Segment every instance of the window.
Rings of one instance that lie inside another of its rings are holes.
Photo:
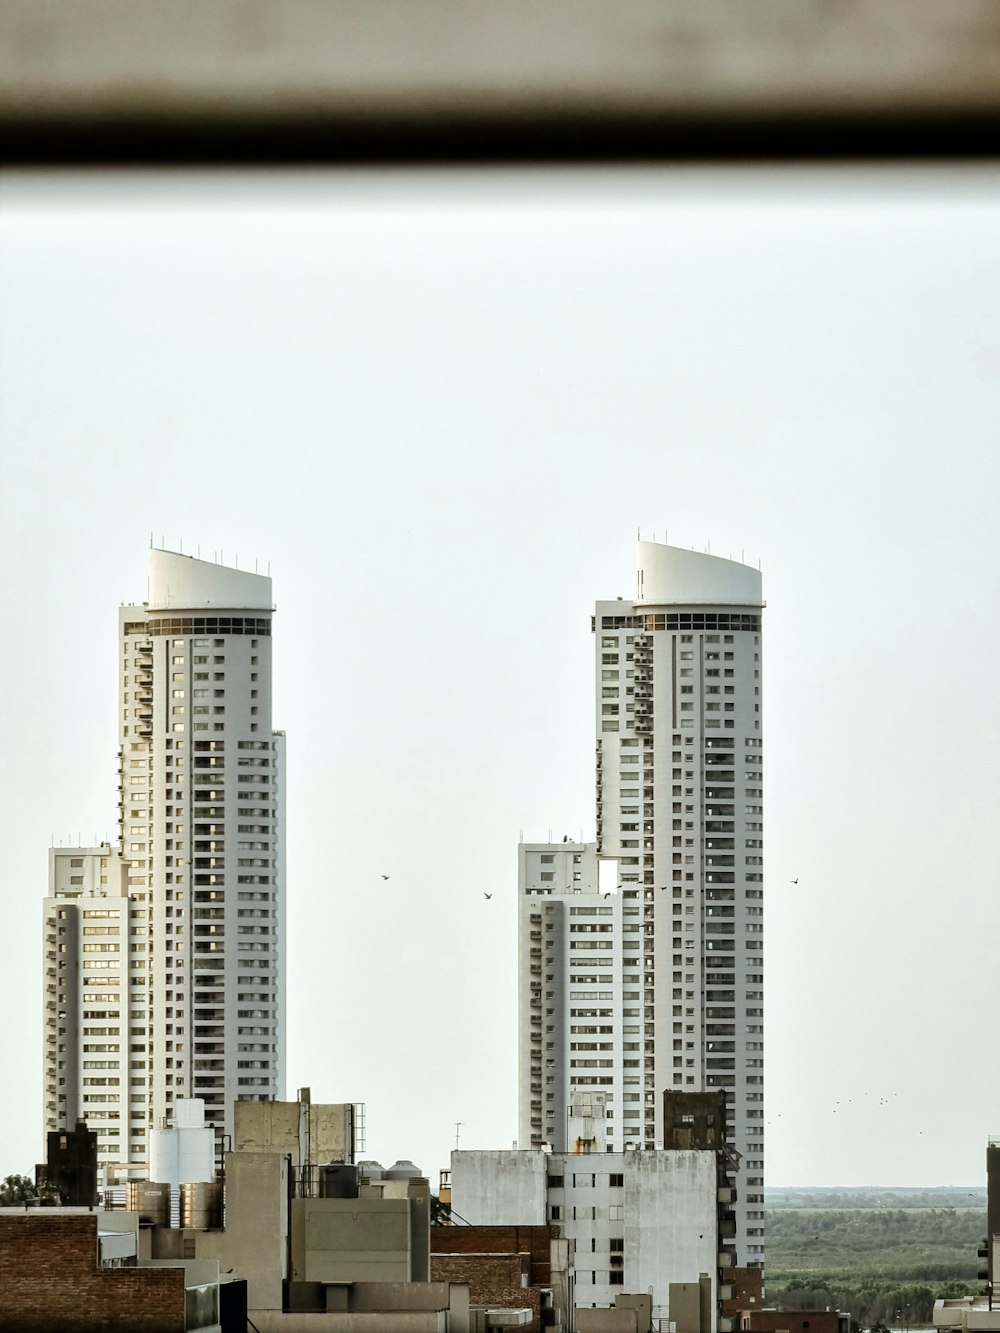
[[[609,1177],[609,1185],[613,1188],[619,1188],[623,1187],[624,1183],[623,1173],[611,1173]]]

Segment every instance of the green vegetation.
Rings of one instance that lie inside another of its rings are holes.
[[[973,1294],[979,1290],[977,1251],[986,1230],[985,1190],[768,1190],[765,1219],[767,1304],[787,1309],[834,1308],[849,1312],[861,1327],[930,1325],[935,1299]]]
[[[0,1206],[14,1206],[22,1204],[36,1197],[34,1186],[30,1178],[19,1174],[11,1174],[6,1176],[0,1184]]]

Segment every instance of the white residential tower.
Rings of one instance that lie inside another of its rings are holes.
[[[235,1100],[270,1100],[284,1096],[284,738],[271,724],[271,579],[163,550],[150,550],[148,601],[120,608],[119,847],[52,850],[45,913],[45,1130],[71,1126],[79,1116],[98,1132],[102,1165],[144,1174],[150,1130],[172,1124],[176,1101],[201,1097],[219,1139],[232,1132]]]
[[[727,1138],[742,1156],[736,1211],[738,1263],[751,1266],[763,1260],[763,902],[761,654],[761,579],[758,571],[730,560],[648,542],[639,542],[635,600],[598,602],[593,620],[596,660],[596,843],[523,844],[519,851],[519,1146],[566,1151],[566,1110],[574,1094],[590,1090],[608,1094],[607,1152],[662,1145],[663,1091],[727,1090]]]

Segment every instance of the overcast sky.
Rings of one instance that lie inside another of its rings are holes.
[[[460,1128],[462,1148],[509,1146],[516,1132],[516,845],[519,837],[593,836],[592,612],[594,599],[632,594],[635,533],[762,563],[765,591],[767,1174],[768,1184],[983,1184],[986,1135],[1000,1131],[1000,1068],[990,1055],[998,1002],[998,503],[1000,466],[1000,173],[990,170],[579,171],[3,178],[0,200],[0,377],[4,894],[0,1175],[30,1169],[41,1153],[41,911],[48,844],[115,836],[116,606],[144,598],[148,541],[267,567],[275,578],[274,722],[289,734],[289,1091],[311,1084],[314,1099],[366,1101],[369,1157],[412,1157],[435,1181]]]

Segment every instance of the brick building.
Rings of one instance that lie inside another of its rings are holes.
[[[780,1311],[773,1309],[743,1311],[740,1317],[740,1333],[848,1333],[850,1316],[835,1310]]]
[[[736,1267],[725,1270],[721,1313],[724,1318],[734,1321],[730,1327],[737,1328],[742,1315],[749,1312],[762,1310],[764,1302],[763,1269],[757,1268]]]
[[[568,1243],[560,1237],[560,1227],[548,1225],[452,1226],[431,1227],[431,1278],[438,1282],[468,1282],[470,1306],[509,1309],[531,1309],[532,1321],[528,1327],[536,1332],[542,1328],[542,1309],[551,1305],[555,1327],[567,1323],[563,1312],[572,1307],[572,1282],[567,1273]]]
[[[0,1213],[0,1333],[97,1333],[185,1333],[185,1272],[181,1267],[99,1267],[98,1220],[95,1214],[59,1214],[41,1210],[21,1213]]]

